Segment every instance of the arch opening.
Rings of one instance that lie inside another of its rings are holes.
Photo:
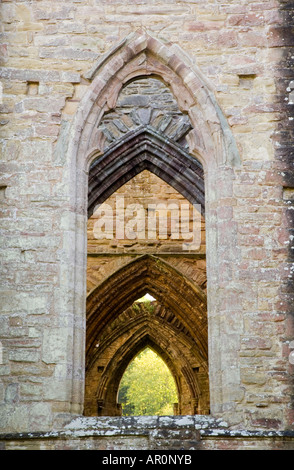
[[[213,413],[217,413],[231,403],[230,397],[223,408],[221,396],[223,390],[227,390],[224,381],[224,374],[219,372],[229,365],[229,357],[217,345],[226,341],[226,334],[219,329],[218,296],[223,271],[220,262],[224,250],[232,251],[236,235],[230,224],[225,224],[221,232],[218,226],[218,209],[227,194],[224,189],[223,181],[231,183],[241,162],[237,146],[229,125],[215,98],[213,87],[206,81],[198,67],[178,45],[169,43],[164,44],[144,31],[140,30],[128,36],[102,57],[92,69],[83,76],[90,84],[80,103],[70,129],[66,128],[60,135],[55,154],[56,158],[63,158],[65,145],[67,147],[66,158],[69,163],[68,183],[70,188],[68,205],[69,209],[69,217],[68,226],[70,231],[74,229],[73,243],[66,248],[66,255],[71,262],[67,266],[69,278],[74,278],[74,288],[66,290],[66,304],[72,306],[73,322],[72,361],[71,411],[75,413],[83,410],[85,384],[84,367],[84,356],[81,352],[81,345],[84,345],[85,326],[86,294],[84,287],[86,283],[85,265],[86,257],[86,228],[89,168],[93,161],[104,154],[106,149],[100,145],[103,141],[99,127],[103,117],[116,110],[117,100],[125,84],[129,84],[141,77],[150,78],[159,77],[161,82],[168,86],[178,105],[178,109],[190,119],[191,129],[185,136],[188,147],[188,153],[200,161],[205,172],[205,202],[206,220],[210,223],[207,227],[210,302],[210,334],[215,340],[210,342],[210,355],[213,359],[211,372]],[[157,298],[159,293],[156,285],[153,291],[150,283],[137,293],[137,297],[149,291]],[[95,285],[102,284],[110,274],[105,273]],[[126,257],[119,267],[131,263],[131,259]],[[114,262],[112,273],[119,268]],[[238,384],[234,382],[234,390],[238,388]],[[131,298],[137,298],[131,291]],[[171,258],[165,257],[169,263]],[[188,328],[192,325],[184,324]]]
[[[143,297],[141,297],[134,302],[139,303],[143,302],[146,303],[154,301],[156,301],[156,299],[151,295],[147,292]]]
[[[122,408],[122,416],[167,415],[171,415],[178,414],[178,392],[175,381],[168,367],[158,354],[149,347],[147,347],[137,355],[130,363],[125,371],[119,386],[118,399],[118,403]]]
[[[207,344],[207,322],[204,292],[199,291],[177,271],[158,258],[146,255],[136,259],[117,271],[89,294],[86,383],[86,415],[120,415],[121,411],[117,402],[117,388],[126,367],[136,354],[148,345],[162,357],[173,372],[179,391],[179,401],[177,414],[209,414],[209,390]],[[147,302],[136,302],[143,296],[150,292],[154,299]],[[190,327],[184,320],[193,312],[193,317]],[[152,282],[156,277],[155,286],[151,288]],[[113,291],[117,295],[113,299]],[[198,297],[199,304],[195,305]],[[140,285],[136,284],[139,279]]]
[[[187,152],[186,134],[192,128],[188,118],[180,112],[172,95],[155,79],[146,79],[134,80],[130,89],[124,88],[115,111],[109,112],[100,124],[98,136],[104,151],[100,156],[94,153],[89,173],[88,224],[88,280],[85,414],[89,416],[122,415],[122,409],[118,401],[118,387],[127,366],[137,354],[148,347],[161,357],[171,371],[177,387],[178,399],[174,410],[176,414],[209,413],[208,346],[206,299],[205,232],[204,212],[205,206],[203,169],[200,163]],[[179,241],[182,211],[182,206],[189,207],[183,218],[190,235],[196,205],[198,209],[199,235],[198,245]],[[118,202],[119,197],[125,202],[123,220],[127,228],[131,222],[137,228],[136,236],[128,238],[126,229],[120,237],[118,227],[122,217]],[[142,226],[149,226],[150,218],[149,205],[153,206],[153,228],[152,237],[142,237]],[[162,116],[162,110],[151,106],[155,96],[163,99],[168,119]],[[125,215],[132,205],[130,213],[137,216],[126,223]]]

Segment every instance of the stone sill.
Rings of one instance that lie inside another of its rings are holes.
[[[74,419],[61,430],[48,432],[4,433],[0,434],[0,441],[17,441],[37,439],[74,439],[79,438],[129,436],[140,437],[148,437],[160,431],[194,431],[199,440],[206,439],[277,439],[294,439],[294,431],[254,430],[230,430],[225,422],[220,419],[216,419],[209,416],[197,416],[157,416],[123,417],[79,417]]]

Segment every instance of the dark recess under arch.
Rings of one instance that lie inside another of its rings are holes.
[[[133,130],[122,139],[110,147],[102,156],[97,158],[92,164],[89,171],[88,202],[88,218],[92,215],[96,207],[102,203],[124,184],[143,171],[148,170],[153,173],[171,186],[184,196],[192,204],[201,204],[202,214],[205,214],[205,201],[203,169],[198,160],[190,155],[176,143],[162,136],[150,127]]]

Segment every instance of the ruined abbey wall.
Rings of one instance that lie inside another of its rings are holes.
[[[123,448],[157,446],[179,448],[175,429],[187,426],[179,438],[189,448],[293,447],[293,368],[291,352],[294,338],[293,307],[293,209],[294,191],[293,168],[293,3],[285,0],[234,1],[170,0],[69,0],[65,2],[35,0],[1,1],[0,125],[1,143],[0,190],[1,212],[0,257],[1,261],[0,370],[0,439],[2,447],[81,447],[89,445]],[[86,365],[95,359],[94,346],[98,335],[116,334],[116,323],[120,318],[129,323],[131,304],[148,290],[162,306],[162,320],[141,312],[132,327],[144,323],[144,334],[135,344],[128,342],[131,331],[116,340],[126,347],[123,358],[126,363],[147,340],[172,362],[176,376],[182,369],[180,355],[193,344],[185,357],[195,408],[201,416],[173,417],[166,428],[164,421],[142,421],[129,425],[120,418],[115,422],[84,417]],[[174,251],[173,241],[154,245],[99,242],[91,234],[96,207],[122,193],[131,201],[138,190],[144,199],[144,183],[156,191],[203,207],[202,244],[197,252]],[[197,374],[204,364],[209,375],[210,403],[202,402]],[[177,325],[185,346],[182,350],[173,340]],[[84,437],[88,425],[89,442],[85,444]],[[201,360],[192,364],[190,355]]]

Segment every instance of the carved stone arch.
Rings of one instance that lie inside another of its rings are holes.
[[[131,331],[145,325],[150,325],[163,333],[159,335],[162,341],[167,337],[177,338],[178,344],[181,344],[191,352],[194,360],[203,366],[207,373],[208,369],[206,360],[198,350],[197,342],[195,340],[198,331],[194,331],[194,336],[192,336],[185,326],[181,322],[176,315],[164,306],[155,301],[155,307],[153,302],[150,306],[146,307],[143,303],[135,303],[107,325],[101,333],[97,334],[96,339],[96,345],[99,344],[99,348],[96,348],[87,359],[86,365],[86,369],[89,370],[102,354],[109,344],[113,344],[118,341],[120,337],[127,335]],[[150,307],[153,313],[150,313]]]
[[[204,292],[181,273],[164,261],[149,255],[143,255],[121,268],[89,293],[87,300],[87,335],[86,354],[89,358],[95,348],[96,338],[107,324],[130,306],[135,301],[148,292],[156,298],[160,304],[165,306],[175,313],[182,323],[193,336],[197,333],[197,345],[203,359],[207,361],[208,351],[206,297]]]
[[[179,399],[182,393],[181,386],[181,382],[179,377],[181,373],[177,368],[167,352],[158,345],[156,341],[152,336],[150,329],[142,328],[124,344],[115,353],[107,367],[103,372],[100,382],[97,389],[96,396],[98,406],[103,404],[104,409],[101,413],[101,415],[112,415],[111,411],[120,415],[120,411],[117,407],[117,402],[119,386],[122,378],[128,366],[137,355],[146,348],[148,347],[157,353],[167,365],[175,381]]]
[[[195,154],[202,164],[206,173],[222,165],[236,166],[240,165],[240,157],[235,141],[228,124],[214,96],[211,86],[207,83],[199,69],[188,58],[179,46],[162,43],[145,32],[140,31],[130,35],[101,59],[85,77],[92,82],[88,91],[82,99],[70,131],[68,152],[71,160],[72,177],[77,185],[77,199],[72,203],[77,203],[80,210],[85,210],[85,205],[79,204],[79,199],[86,201],[87,173],[95,147],[95,138],[97,129],[104,114],[115,107],[120,90],[129,81],[142,76],[156,76],[163,80],[171,89],[181,111],[189,115],[193,130],[187,135],[191,154]]]
[[[217,221],[221,218],[221,207],[224,203],[232,206],[233,180],[241,162],[236,143],[229,126],[214,96],[213,89],[206,81],[199,70],[177,45],[164,44],[144,32],[139,31],[129,36],[108,53],[102,59],[85,78],[90,82],[88,90],[82,99],[70,129],[65,126],[57,144],[58,149],[67,144],[66,161],[68,165],[67,181],[68,195],[66,221],[69,233],[73,233],[72,242],[65,249],[64,269],[68,271],[68,278],[73,280],[74,288],[70,282],[64,302],[72,316],[73,332],[72,355],[70,359],[72,366],[72,410],[81,410],[83,402],[84,378],[83,372],[84,357],[81,351],[84,342],[86,286],[86,232],[88,185],[88,173],[91,162],[98,156],[100,149],[95,146],[96,130],[105,113],[114,108],[121,88],[131,80],[141,77],[158,77],[170,88],[182,112],[188,114],[193,128],[188,135],[189,153],[196,156],[203,165],[205,178],[206,234],[210,329],[210,347],[212,391],[213,412],[219,413],[226,401],[230,402],[229,394],[222,396],[222,391],[226,389],[224,370],[229,367],[230,357],[225,348],[221,349],[220,344],[227,344],[226,334],[220,327],[220,297],[223,273],[222,261],[225,252],[233,261],[238,254],[233,251],[236,245],[237,223],[228,224],[226,220],[220,228]],[[147,283],[144,287],[140,286],[143,295],[146,285],[152,285]],[[236,378],[235,389],[240,390]]]
[[[192,157],[174,142],[165,139],[153,129],[146,127],[129,133],[122,139],[110,148],[101,156],[96,159],[90,167],[89,176],[88,217],[92,215],[97,205],[101,204],[119,188],[139,173],[146,169],[158,176],[184,196],[190,203],[201,205],[202,213],[205,213],[204,179],[202,167],[198,161]]]
[[[98,385],[96,393],[96,399],[99,407],[103,404],[104,410],[101,410],[101,415],[121,414],[117,406],[117,397],[121,379],[127,367],[134,358],[143,350],[148,347],[154,350],[162,359],[168,367],[175,381],[178,393],[178,414],[196,414],[201,393],[194,373],[190,363],[184,356],[181,350],[176,343],[176,337],[171,347],[168,340],[157,327],[149,322],[141,322],[140,326],[134,334],[117,350],[104,370]]]
[[[145,32],[138,31],[129,36],[99,61],[84,77],[92,81],[91,88],[83,101],[88,106],[83,106],[83,123],[82,136],[79,140],[80,148],[87,152],[93,134],[93,130],[99,123],[103,114],[114,108],[121,88],[131,80],[144,76],[156,76],[163,80],[171,89],[182,112],[188,113],[194,129],[194,147],[189,151],[200,150],[200,158],[209,159],[210,165],[214,157],[219,164],[229,163],[234,164],[240,163],[238,152],[228,125],[213,95],[211,86],[207,82],[198,68],[191,62],[183,51],[177,45],[164,44]],[[220,133],[217,138],[216,133]]]

